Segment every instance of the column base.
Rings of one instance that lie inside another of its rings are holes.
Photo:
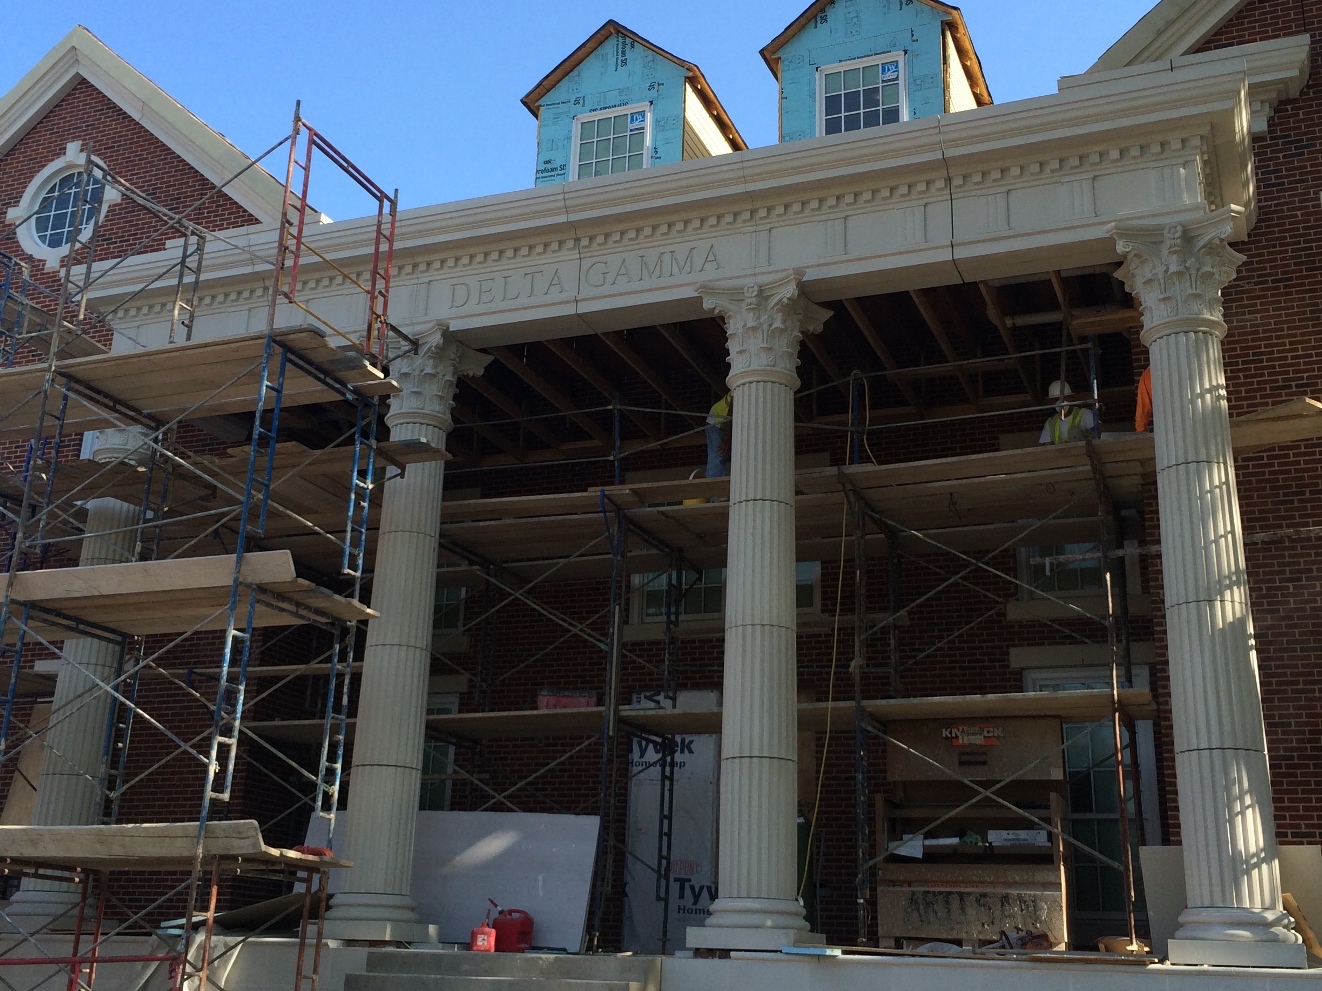
[[[779,928],[746,928],[701,926],[686,928],[686,946],[690,949],[714,949],[721,950],[778,952],[788,946],[825,946],[825,935],[801,929]]]
[[[439,926],[418,922],[408,922],[389,920],[359,920],[351,919],[335,920],[327,919],[323,931],[324,938],[358,942],[384,942],[439,943]]]
[[[76,927],[80,894],[77,889],[55,890],[23,887],[18,891],[6,909],[6,915],[10,921],[0,920],[0,931],[33,933],[46,927],[45,932],[72,932]],[[89,913],[94,906],[88,905]]]
[[[1190,965],[1304,969],[1308,966],[1307,951],[1302,943],[1188,939],[1171,938],[1168,943],[1168,959],[1171,964]]]

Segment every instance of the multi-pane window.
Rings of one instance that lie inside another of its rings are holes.
[[[101,202],[103,184],[96,175],[89,176],[81,210],[78,210],[78,199],[85,173],[80,171],[67,174],[53,181],[42,196],[32,219],[35,237],[45,248],[64,248],[92,221]]]
[[[902,55],[892,55],[870,60],[826,67],[819,71],[821,133],[829,135],[896,123],[904,118],[903,70]]]
[[[1098,543],[1069,543],[1029,547],[1022,550],[1024,564],[1021,579],[1040,592],[1057,595],[1103,591],[1105,587],[1101,556],[1091,557],[1087,555],[1099,555],[1100,547]]]
[[[681,575],[682,586],[679,613],[681,617],[698,618],[714,618],[723,615],[725,584],[725,568],[705,569],[701,572],[687,571]],[[638,576],[637,584],[641,597],[640,619],[646,623],[665,619],[668,573],[661,572]],[[820,564],[816,562],[801,562],[796,565],[796,608],[801,609],[817,609],[820,578]]]
[[[423,747],[419,803],[418,808],[422,811],[445,811],[449,809],[453,768],[454,747],[450,744],[435,740],[425,740]],[[457,712],[457,696],[449,693],[430,693],[427,698],[426,715],[445,715]]]
[[[633,107],[598,115],[575,118],[575,176],[579,179],[637,170],[647,166],[650,114],[647,108]]]
[[[463,611],[466,589],[462,586],[438,586],[435,595],[433,631],[458,632],[462,629],[463,619]]]

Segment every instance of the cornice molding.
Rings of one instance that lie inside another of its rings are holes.
[[[1128,31],[1109,48],[1088,71],[1104,71],[1172,58],[1193,52],[1205,42],[1245,4],[1248,0],[1161,0]]]
[[[1090,85],[1099,80],[1146,77],[1157,83],[1155,78],[1178,70],[1238,63],[1247,79],[1249,103],[1253,134],[1261,136],[1268,132],[1268,123],[1280,102],[1298,97],[1310,78],[1310,35],[1298,35],[1197,54],[1181,55],[1152,62],[1100,72],[1095,67],[1084,74],[1062,78],[1059,85],[1062,93],[1078,85]]]

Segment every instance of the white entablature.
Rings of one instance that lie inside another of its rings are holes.
[[[700,317],[696,284],[792,268],[804,270],[803,289],[810,298],[826,299],[1114,262],[1114,246],[1105,229],[1116,220],[1141,218],[1149,222],[1232,205],[1243,207],[1246,229],[1256,218],[1249,94],[1269,76],[1280,98],[1295,97],[1307,78],[1307,38],[1282,45],[1250,46],[1169,62],[1159,76],[1130,68],[1069,78],[1055,95],[895,125],[882,131],[815,139],[612,177],[406,211],[400,219],[392,321],[406,330],[445,320],[471,346],[576,335]],[[204,338],[254,332],[264,327],[269,274],[248,253],[222,244],[210,249],[196,333]],[[320,313],[349,328],[360,325],[361,296],[347,291],[343,278],[309,267],[299,292]],[[351,272],[371,246],[370,221],[348,221],[319,228],[312,236],[317,249]],[[164,286],[158,302],[141,296],[114,321],[128,342],[164,343]],[[125,263],[97,287],[102,308],[166,268],[173,252]],[[274,232],[250,232],[240,243],[262,257],[273,257]],[[291,306],[286,323],[303,322]]]

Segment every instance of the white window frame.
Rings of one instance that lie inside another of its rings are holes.
[[[44,262],[47,270],[58,269],[61,262],[89,225],[85,225],[67,244],[53,248],[41,243],[35,232],[35,214],[45,193],[52,184],[67,175],[81,170],[85,167],[86,155],[80,142],[74,141],[67,144],[63,155],[40,170],[27,186],[17,204],[6,212],[5,221],[16,225],[15,233],[21,247],[28,254]],[[101,200],[95,222],[103,220],[109,207],[121,199],[121,193],[112,184],[102,181]],[[93,161],[104,170],[104,163],[93,155]]]
[[[636,625],[657,626],[665,622],[665,616],[647,616],[645,597],[649,584],[665,574],[664,572],[637,573],[633,577],[630,616],[630,623]],[[797,579],[797,568],[812,565],[815,569],[812,580],[813,602],[810,606],[796,607],[797,615],[815,615],[821,612],[821,562],[796,562],[796,580],[795,585],[797,602],[797,590],[801,585]],[[700,623],[705,621],[722,620],[724,616],[724,608],[718,613],[680,613],[678,619],[681,624]],[[726,576],[722,576],[722,600],[724,605],[725,597],[724,593]],[[804,581],[801,587],[807,587],[808,583]]]
[[[1152,720],[1134,720],[1134,744],[1139,770],[1143,815],[1143,845],[1162,845],[1157,777],[1159,772],[1155,755],[1154,725]],[[1052,686],[1062,686],[1083,682],[1109,683],[1110,669],[1106,667],[1082,667],[1069,666],[1057,668],[1026,668],[1023,673],[1024,692],[1042,692],[1052,690]],[[1146,665],[1133,665],[1133,688],[1150,689],[1150,667]],[[1121,680],[1123,688],[1123,670]]]
[[[652,149],[654,114],[653,104],[649,101],[630,105],[605,109],[572,117],[570,149],[571,153],[568,181],[579,181],[578,173],[579,163],[579,126],[585,121],[617,116],[621,114],[639,111],[645,112],[645,121],[642,171],[648,169],[652,163]],[[595,176],[582,178],[604,178]]]
[[[909,119],[909,112],[907,82],[907,61],[904,52],[889,52],[883,54],[845,61],[818,67],[816,78],[816,136],[826,136],[825,127],[825,90],[824,77],[826,73],[873,64],[878,64],[891,61],[897,61],[899,65],[899,120],[895,123],[901,123]],[[890,125],[882,124],[877,128],[864,127],[857,132],[840,132],[844,134],[855,134],[878,130]]]
[[[459,711],[458,701],[459,697],[454,693],[428,693],[426,708],[426,715],[439,715],[454,714]],[[441,755],[446,774],[454,774],[454,745],[425,738],[423,744],[422,767],[426,766],[428,753],[435,753]],[[423,809],[423,788],[430,782],[420,781],[418,799],[419,811],[449,811],[451,803],[452,780],[446,780],[438,783],[443,796],[441,809]]]

